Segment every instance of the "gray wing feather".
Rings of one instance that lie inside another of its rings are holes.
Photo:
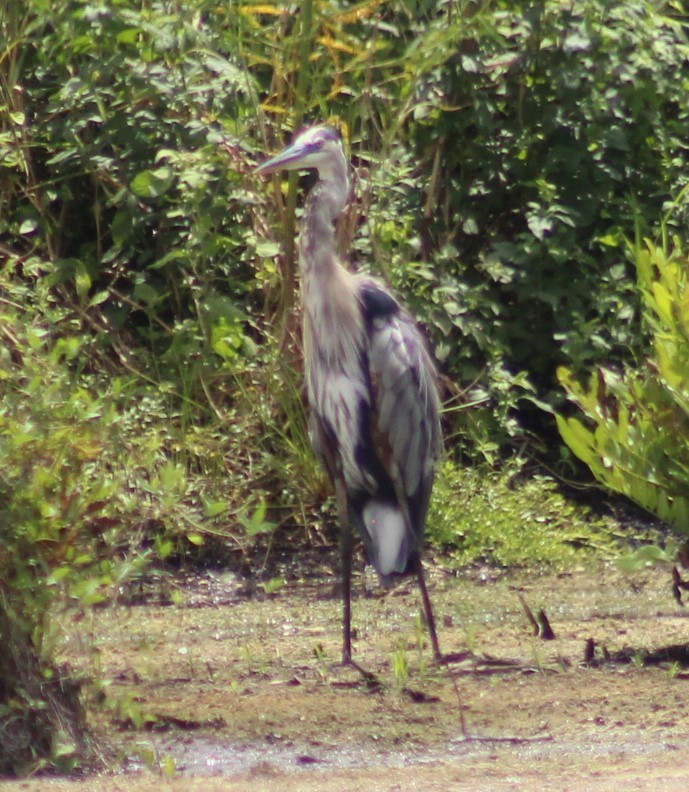
[[[401,487],[406,498],[419,494],[426,503],[432,484],[434,463],[441,454],[442,446],[439,416],[440,410],[435,370],[422,338],[412,318],[402,310],[392,315],[378,317],[373,320],[370,341],[369,362],[376,399],[378,429],[387,437],[392,452],[393,476]]]

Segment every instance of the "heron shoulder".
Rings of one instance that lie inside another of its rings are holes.
[[[362,279],[358,286],[358,295],[362,310],[363,317],[367,323],[372,323],[375,319],[382,318],[386,318],[398,314],[401,310],[400,305],[394,297],[381,285],[370,279]]]

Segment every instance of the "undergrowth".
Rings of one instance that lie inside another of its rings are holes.
[[[500,565],[506,567],[542,565],[561,566],[595,556],[610,557],[619,552],[619,541],[615,535],[616,525],[613,519],[601,516],[588,506],[580,504],[563,494],[558,482],[546,475],[525,474],[519,464],[513,463],[497,470],[483,466],[466,468],[447,460],[441,467],[435,487],[428,523],[428,537],[445,563],[458,567],[480,562]]]
[[[689,535],[689,458],[686,439],[689,431],[689,260],[680,239],[665,239],[662,246],[648,242],[638,243],[634,251],[639,285],[644,307],[644,319],[654,343],[646,359],[638,366],[620,371],[610,367],[601,367],[593,372],[585,384],[578,382],[571,371],[563,368],[560,372],[561,381],[578,412],[571,417],[557,416],[561,435],[574,454],[587,464],[597,480],[613,491],[624,495],[654,516],[667,522],[685,537]]]

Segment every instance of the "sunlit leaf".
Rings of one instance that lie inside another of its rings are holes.
[[[273,578],[260,584],[264,590],[266,594],[271,594],[275,593],[285,586],[286,582],[283,578]]]
[[[25,235],[33,234],[32,233],[37,230],[38,226],[38,220],[31,218],[23,221],[19,228],[19,233]]]
[[[153,170],[146,170],[142,171],[134,177],[130,184],[130,188],[135,195],[145,198],[157,198],[165,194],[170,188],[174,180],[174,174],[171,168],[167,166],[163,166]]]
[[[216,517],[224,513],[228,510],[228,503],[222,499],[221,501],[207,502],[209,501],[204,502],[204,515],[209,518]]]

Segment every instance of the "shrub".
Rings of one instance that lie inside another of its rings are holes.
[[[558,364],[580,373],[603,361],[627,359],[644,344],[639,324],[639,301],[623,242],[638,224],[644,234],[652,229],[670,195],[677,195],[687,182],[686,140],[689,135],[686,64],[689,49],[686,20],[671,4],[638,2],[610,4],[604,0],[579,0],[573,3],[438,4],[428,22],[418,22],[417,39],[409,40],[405,66],[408,76],[407,134],[420,177],[408,194],[416,234],[409,240],[397,268],[410,290],[425,295],[424,316],[442,340],[440,349],[450,373],[468,384],[478,377],[489,391],[491,411],[499,401],[525,408],[531,394],[511,378],[523,371],[539,397],[556,405],[562,396],[555,376]],[[542,436],[551,418],[531,406],[516,429],[534,429]],[[679,228],[686,220],[686,193],[673,220]],[[408,271],[404,259],[428,263]]]
[[[669,523],[682,533],[689,534],[689,259],[676,239],[672,250],[649,243],[635,251],[638,282],[644,305],[644,319],[653,341],[649,358],[637,366],[618,371],[601,367],[591,376],[587,385],[582,386],[568,368],[559,370],[560,379],[570,398],[583,414],[583,418],[558,415],[557,420],[562,437],[574,454],[589,466],[595,477],[608,488],[626,496],[657,517]]]

